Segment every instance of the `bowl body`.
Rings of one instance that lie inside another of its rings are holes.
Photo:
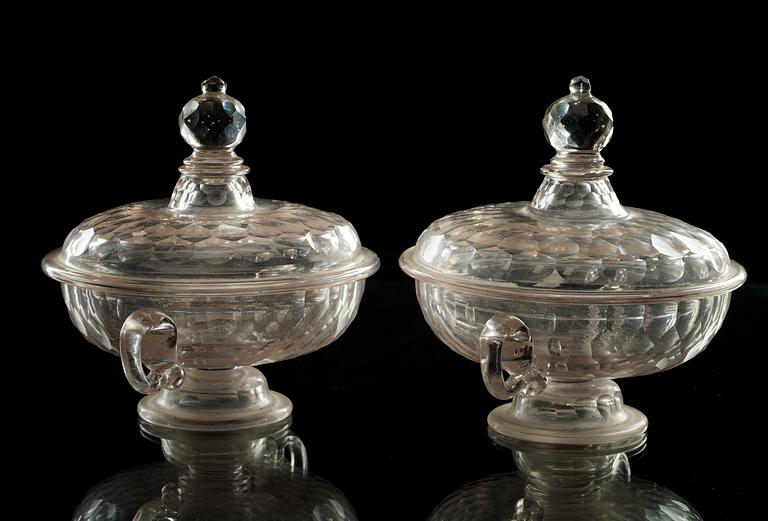
[[[482,359],[479,339],[487,321],[497,314],[508,314],[520,318],[530,329],[533,339],[533,358],[535,366],[543,375],[566,379],[582,379],[586,377],[603,377],[616,378],[649,374],[672,368],[700,353],[719,329],[727,312],[730,300],[730,292],[696,298],[682,299],[676,301],[623,304],[531,302],[465,292],[453,287],[417,280],[416,291],[425,319],[437,336],[454,351],[474,361]]]
[[[174,321],[178,330],[178,345],[180,349],[180,362],[187,367],[210,368],[222,368],[269,363],[302,355],[318,349],[332,342],[342,334],[355,317],[365,285],[364,278],[325,287],[308,288],[269,294],[191,295],[133,295],[113,289],[84,287],[63,283],[62,288],[65,301],[72,321],[87,340],[108,352],[119,355],[120,331],[126,318],[139,308],[157,308],[168,314]]]

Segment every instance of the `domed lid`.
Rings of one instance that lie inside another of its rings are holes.
[[[378,266],[377,256],[363,247],[353,226],[339,215],[292,203],[254,198],[246,176],[249,170],[234,152],[246,132],[246,116],[242,104],[226,93],[226,85],[220,78],[213,77],[202,83],[202,94],[184,105],[179,118],[181,134],[195,150],[180,169],[181,175],[170,199],[133,203],[110,210],[85,220],[68,235],[62,248],[49,254],[43,262],[45,272],[58,281],[77,285],[108,287],[144,293],[170,292],[237,293],[245,291],[275,291],[336,284],[370,276]]]
[[[731,260],[724,246],[706,231],[658,213],[621,206],[608,178],[613,170],[605,166],[600,151],[609,141],[613,132],[613,116],[608,106],[592,95],[589,80],[579,76],[571,81],[570,94],[554,102],[546,111],[543,122],[546,137],[557,152],[549,164],[542,168],[544,179],[532,201],[495,204],[458,212],[437,220],[423,232],[415,246],[402,254],[401,265],[406,272],[418,279],[459,286],[485,294],[540,300],[602,301],[668,298],[730,291],[742,283],[745,277],[743,268]]]

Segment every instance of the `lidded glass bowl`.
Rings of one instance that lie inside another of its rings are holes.
[[[610,379],[668,370],[702,351],[719,328],[727,311],[730,293],[745,281],[745,270],[730,258],[723,244],[704,230],[655,212],[622,206],[608,179],[613,170],[605,165],[600,152],[613,135],[613,118],[610,107],[592,95],[588,79],[579,76],[571,81],[569,94],[551,104],[542,120],[546,136],[557,153],[543,169],[544,179],[532,201],[494,204],[458,212],[436,220],[400,258],[403,270],[416,279],[417,294],[426,319],[435,333],[454,351],[482,364],[484,377],[491,393],[500,398],[515,398],[514,402],[493,412],[489,418],[492,429],[511,438],[530,442],[578,445],[632,440],[635,445],[644,437],[646,419],[636,410],[624,406],[619,389]]]
[[[195,150],[180,169],[181,174],[170,199],[133,203],[107,211],[85,220],[68,235],[62,248],[52,252],[42,261],[45,273],[60,282],[73,323],[87,339],[104,350],[121,355],[129,381],[139,392],[150,392],[195,386],[182,384],[185,379],[210,381],[212,374],[194,370],[230,370],[292,358],[323,347],[341,335],[356,314],[366,279],[378,269],[378,256],[362,246],[354,227],[339,215],[288,202],[254,198],[246,176],[249,169],[233,151],[246,134],[246,115],[241,103],[226,93],[226,83],[214,76],[202,83],[202,94],[185,104],[179,117],[180,133]],[[239,371],[231,380],[252,382],[255,373]],[[151,370],[146,375],[142,364]]]

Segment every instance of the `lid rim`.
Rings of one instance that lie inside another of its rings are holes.
[[[583,304],[624,304],[674,301],[695,299],[728,293],[740,287],[746,281],[746,270],[738,263],[731,259],[728,275],[724,278],[696,285],[639,289],[591,290],[571,290],[550,288],[521,287],[509,282],[487,281],[436,272],[426,265],[415,259],[414,254],[416,246],[412,246],[400,256],[399,265],[406,274],[417,280],[451,288],[467,293],[505,299],[512,299],[533,302]]]
[[[147,295],[165,294],[170,295],[206,295],[271,294],[334,286],[357,281],[372,276],[378,269],[380,264],[378,255],[363,246],[359,255],[343,268],[314,273],[305,273],[295,277],[237,278],[228,279],[216,278],[195,280],[129,276],[117,274],[102,274],[80,270],[69,265],[62,260],[62,248],[51,251],[42,261],[42,268],[46,275],[63,284],[67,284],[82,288],[105,290],[113,290],[122,294]]]

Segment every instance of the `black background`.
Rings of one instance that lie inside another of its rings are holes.
[[[248,132],[238,152],[253,169],[249,177],[255,196],[289,200],[340,213],[354,224],[364,244],[381,255],[382,270],[370,280],[356,321],[338,342],[316,353],[263,368],[271,385],[294,401],[294,430],[307,443],[311,470],[343,489],[362,519],[423,519],[450,492],[469,481],[514,468],[510,457],[491,447],[485,435],[485,416],[497,403],[485,392],[477,367],[444,347],[423,323],[410,280],[397,268],[397,258],[432,220],[451,212],[487,203],[530,199],[542,179],[537,169],[553,155],[541,132],[540,119],[548,103],[567,92],[569,78],[580,73],[592,79],[593,93],[613,108],[616,134],[603,155],[615,171],[612,181],[622,203],[666,213],[711,231],[748,270],[750,284],[736,293],[724,327],[703,355],[671,372],[621,382],[626,402],[643,410],[651,420],[649,450],[632,464],[635,474],[669,487],[694,504],[706,519],[729,519],[759,499],[751,491],[764,485],[761,421],[767,401],[761,371],[766,363],[761,325],[768,295],[765,244],[764,85],[757,81],[757,68],[764,65],[756,39],[703,37],[653,48],[641,46],[621,48],[620,54],[537,49],[537,42],[507,43],[503,37],[440,39],[405,43],[394,33],[371,45],[336,37],[296,43],[287,35],[225,62],[223,48],[215,61],[181,44],[173,51],[114,50],[102,34],[92,40],[59,40],[17,59],[25,64],[25,94],[5,98],[6,109],[23,112],[14,172],[8,196],[22,201],[36,223],[13,224],[21,245],[19,305],[8,317],[22,330],[21,340],[9,342],[14,388],[6,391],[20,409],[6,424],[28,456],[22,472],[25,494],[44,485],[54,499],[34,505],[54,519],[66,519],[87,489],[111,473],[160,458],[159,448],[138,436],[133,409],[139,398],[123,379],[118,360],[89,346],[70,324],[57,286],[41,274],[38,261],[86,217],[127,202],[169,196],[188,148],[179,135],[176,120],[180,107],[199,92],[198,83],[213,73],[222,76],[248,112]]]

